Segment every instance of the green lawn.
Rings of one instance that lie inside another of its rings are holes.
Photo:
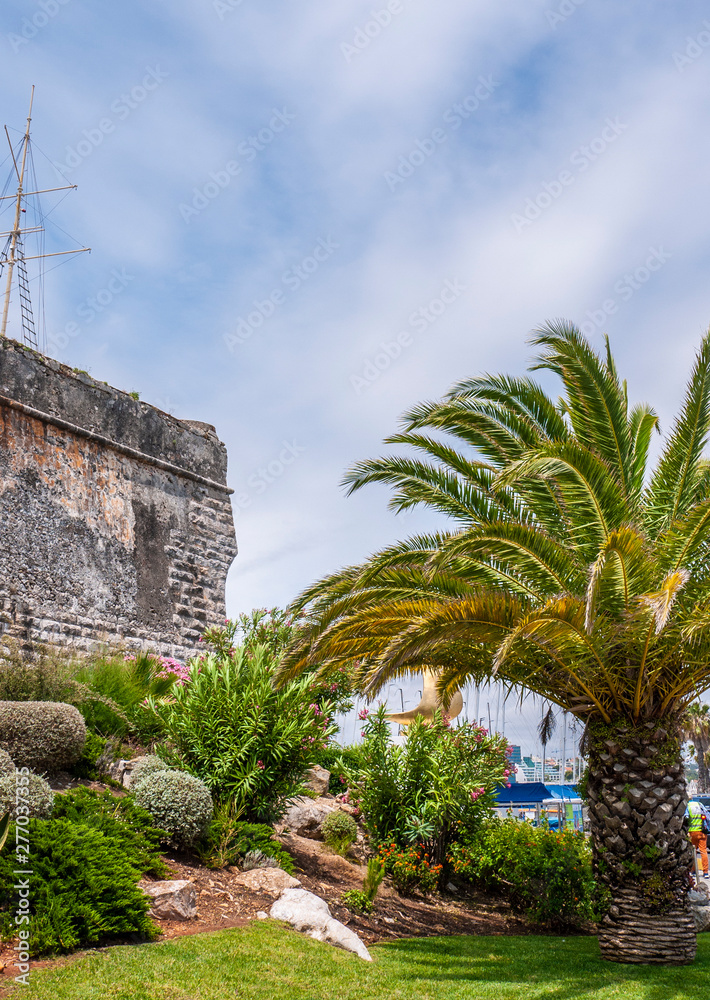
[[[349,954],[311,940],[270,921],[233,930],[132,947],[116,947],[68,961],[62,968],[34,971],[30,988],[16,987],[12,1000],[208,1000],[390,1000],[455,1000],[459,998],[493,1000],[604,1000],[617,997],[632,1000],[708,1000],[710,989],[710,935],[702,935],[695,965],[673,969],[618,966],[600,961],[594,938],[516,937],[454,937],[405,940],[373,947],[374,964],[366,963]]]

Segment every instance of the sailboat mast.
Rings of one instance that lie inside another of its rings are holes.
[[[31,92],[30,104],[25,132],[20,170],[18,171],[13,152],[13,161],[18,178],[18,186],[14,224],[7,262],[8,272],[3,310],[2,321],[0,328],[0,337],[4,337],[6,333],[11,293],[13,268],[15,263],[15,251],[20,229],[21,210],[26,162],[29,143],[31,116],[35,89],[33,84]]]

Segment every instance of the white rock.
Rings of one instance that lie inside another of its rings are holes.
[[[277,897],[285,889],[302,886],[300,881],[279,868],[257,868],[239,874],[232,880],[234,884],[242,886],[252,891],[266,891]]]
[[[373,960],[364,944],[356,934],[339,921],[332,917],[327,903],[319,897],[303,889],[293,888],[284,890],[280,898],[271,906],[270,917],[290,923],[297,931],[305,933],[316,940],[323,941],[352,952],[368,962]]]
[[[690,904],[690,910],[694,920],[696,932],[698,933],[710,930],[710,906],[704,905],[694,905]]]
[[[298,796],[291,804],[282,819],[278,828],[282,830],[286,829],[300,836],[316,839],[321,839],[321,826],[326,817],[337,808],[334,801],[321,798],[312,799],[307,796]]]
[[[304,783],[306,787],[320,795],[324,793],[328,792],[331,772],[318,765],[315,765],[306,771],[305,779]]]
[[[190,920],[197,916],[196,888],[193,882],[186,880],[170,880],[164,881],[139,883],[145,894],[149,896],[151,903],[150,915],[158,918],[172,920]]]
[[[269,919],[269,915],[266,912],[262,911],[257,911],[256,916],[258,919],[262,920]]]

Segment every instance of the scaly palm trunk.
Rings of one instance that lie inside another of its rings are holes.
[[[696,954],[696,933],[686,899],[693,856],[684,821],[687,796],[678,735],[654,721],[634,728],[619,721],[612,725],[590,724],[587,740],[589,759],[588,795],[595,871],[600,884],[608,889],[608,910],[600,925],[599,938],[602,957],[610,961],[653,964],[688,964]]]

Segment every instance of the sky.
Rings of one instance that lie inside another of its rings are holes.
[[[342,0],[337,4],[244,0],[187,0],[101,5],[78,0],[4,0],[0,12],[0,54],[4,71],[0,116],[16,141],[24,127],[31,86],[36,86],[32,126],[37,177],[43,187],[77,184],[77,190],[45,196],[48,251],[88,245],[92,252],[49,260],[44,290],[47,353],[181,417],[213,423],[227,448],[239,551],[227,585],[228,612],[287,603],[314,580],[435,522],[426,512],[397,517],[387,510],[388,491],[375,485],[347,498],[340,480],[354,462],[378,455],[402,412],[419,400],[439,397],[457,380],[483,372],[522,373],[530,359],[529,333],[546,320],[563,317],[578,323],[596,346],[608,332],[632,400],[652,402],[667,429],[680,402],[696,346],[710,323],[708,188],[710,84],[710,18],[703,2],[549,0]]]

